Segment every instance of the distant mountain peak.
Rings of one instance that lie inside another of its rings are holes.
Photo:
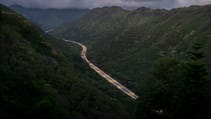
[[[51,8],[46,9],[40,8],[30,8],[24,7],[20,5],[15,4],[10,6],[10,8],[14,10],[18,13],[20,13],[28,19],[33,22],[39,26],[43,29],[46,30],[50,29],[55,28],[66,23],[70,23],[74,21],[79,19],[81,17],[86,14],[91,10],[87,9],[81,9],[67,8],[63,9]]]
[[[139,7],[141,8],[137,8],[136,11],[151,11],[152,9],[145,7]]]
[[[122,8],[117,6],[110,6],[112,7],[108,7],[96,8],[92,9],[92,12],[97,13],[101,13],[99,14],[106,13],[112,13],[117,12],[126,11]]]
[[[36,8],[32,7],[26,7],[18,4],[14,4],[9,6],[10,8],[14,8],[19,9],[17,8],[21,9],[19,8],[24,9],[29,9],[42,10],[90,10],[85,8],[84,9],[80,8],[38,8],[34,7]]]

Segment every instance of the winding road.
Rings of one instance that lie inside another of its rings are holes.
[[[79,45],[82,49],[81,54],[81,58],[89,64],[90,68],[91,68],[101,76],[109,82],[116,87],[121,91],[133,99],[135,99],[135,100],[140,96],[138,96],[133,92],[114,79],[99,68],[93,64],[93,63],[88,60],[86,56],[87,48],[86,46],[80,43],[74,41],[68,40],[63,39],[63,41],[68,42]]]

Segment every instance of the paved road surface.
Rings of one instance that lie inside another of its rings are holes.
[[[68,42],[79,45],[81,48],[82,46],[81,57],[82,59],[87,62],[92,69],[105,79],[109,82],[115,86],[124,93],[129,96],[133,99],[137,99],[138,97],[135,93],[130,90],[114,79],[103,71],[88,60],[86,56],[87,48],[86,46],[80,43],[74,41],[62,39],[66,42]]]

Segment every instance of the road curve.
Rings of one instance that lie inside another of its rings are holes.
[[[87,48],[86,46],[80,43],[74,41],[68,40],[63,39],[63,41],[68,42],[79,45],[82,49],[81,54],[81,58],[89,64],[90,68],[91,68],[101,76],[109,82],[116,87],[121,91],[133,99],[135,99],[135,101],[138,97],[135,93],[130,90],[114,79],[103,71],[88,60],[86,56]]]

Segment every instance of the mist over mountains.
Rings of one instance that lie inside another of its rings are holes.
[[[40,27],[45,30],[52,29],[53,29],[66,23],[70,23],[75,21],[79,19],[80,17],[84,15],[90,11],[89,9],[48,9],[30,8],[26,8],[19,5],[13,5],[9,7],[11,8],[19,13],[20,13],[27,18],[38,25],[38,26],[42,26]]]
[[[56,0],[1,0],[0,2],[4,4],[10,5],[15,4],[19,4],[25,7],[34,8],[61,8],[59,9],[68,8],[78,8],[82,9],[86,8],[90,9],[95,8],[109,6],[119,6],[126,9],[134,9],[145,6],[145,7],[154,8],[163,8],[168,9],[180,7],[185,7],[193,5],[203,5],[210,4],[211,2],[211,0],[103,0],[105,1],[99,0]]]

